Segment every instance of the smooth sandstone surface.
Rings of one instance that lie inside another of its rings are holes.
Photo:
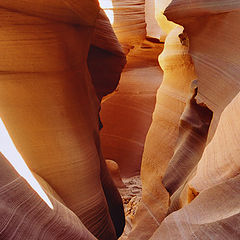
[[[194,239],[240,239],[239,174],[240,170],[238,145],[239,122],[238,118],[240,101],[238,76],[240,71],[239,58],[239,27],[240,1],[214,0],[195,0],[191,1],[177,0],[155,1],[156,18],[167,36],[163,52],[158,60],[164,72],[164,79],[158,91],[152,123],[144,145],[145,137],[151,122],[151,116],[155,102],[155,93],[161,81],[161,70],[153,59],[163,49],[142,41],[146,35],[145,4],[143,0],[122,1],[112,1],[114,33],[106,16],[99,8],[97,1],[51,0],[47,2],[27,0],[21,1],[13,0],[0,3],[0,49],[2,56],[0,60],[0,115],[21,154],[47,193],[54,208],[50,209],[8,163],[1,154],[0,195],[0,215],[4,216],[0,226],[0,238],[26,239],[97,239],[116,239],[125,227],[121,199],[114,185],[110,175],[117,179],[116,183],[122,184],[117,165],[113,162],[105,162],[103,154],[119,163],[121,174],[127,177],[139,173],[143,146],[144,150],[141,173],[142,183],[142,199],[137,208],[133,205],[133,229],[124,239],[136,240]],[[121,79],[118,91],[110,98],[104,98],[102,116],[104,128],[101,135],[103,150],[102,154],[99,137],[99,129],[101,125],[99,120],[100,100],[115,89],[118,84],[121,72],[126,62],[123,52],[129,53],[127,65]],[[191,82],[197,78],[198,92],[191,90]],[[163,15],[164,11],[169,20],[176,22],[169,23]],[[176,27],[176,23],[184,26],[184,34],[182,27]],[[134,194],[130,184],[124,181]],[[117,36],[122,45],[118,43]]]
[[[124,214],[121,198],[110,176],[101,152],[99,140],[99,122],[98,115],[100,104],[87,65],[94,60],[88,58],[90,45],[96,34],[94,30],[95,22],[103,21],[100,16],[98,3],[93,1],[69,1],[51,1],[47,3],[38,0],[35,5],[30,1],[13,1],[0,4],[1,20],[0,34],[1,38],[0,48],[2,55],[0,63],[0,100],[0,116],[4,122],[17,148],[32,171],[35,172],[49,184],[65,203],[81,220],[86,227],[99,239],[116,239],[122,232],[124,225]],[[110,30],[109,34],[113,47],[112,55],[116,55],[120,48]],[[118,65],[115,69],[111,69],[114,78],[119,76],[122,67]],[[105,94],[115,86],[118,79],[112,79],[113,83],[101,92]],[[124,65],[125,58],[121,52],[118,56],[119,65]],[[100,48],[104,45],[101,39],[101,44],[96,47]],[[92,75],[95,68],[91,66]],[[109,55],[105,53],[106,59]],[[85,18],[85,14],[90,15]]]
[[[94,33],[91,39],[91,45],[89,50],[87,59],[88,67],[95,90],[97,95],[100,101],[104,96],[109,94],[115,90],[118,84],[120,79],[121,73],[126,63],[126,58],[123,52],[123,50],[113,30],[109,20],[107,16],[102,9],[100,10],[95,23]]]
[[[113,9],[114,17],[113,28],[118,38],[124,49],[130,49],[136,45],[140,44],[144,39],[146,35],[145,11],[145,0],[133,0],[129,1],[121,0],[112,0]]]
[[[239,239],[240,234],[238,229],[239,219],[239,176],[238,151],[236,146],[238,139],[238,122],[237,115],[239,98],[238,94],[239,90],[239,83],[238,79],[239,71],[239,57],[237,45],[239,41],[238,21],[240,16],[239,9],[239,1],[205,1],[197,0],[189,2],[179,0],[173,0],[165,12],[166,16],[171,20],[184,26],[184,30],[189,38],[190,52],[192,56],[198,79],[199,94],[197,97],[197,102],[204,102],[203,106],[207,106],[213,113],[213,119],[208,137],[208,144],[204,151],[199,163],[193,170],[187,178],[181,188],[173,196],[176,198],[171,198],[171,205],[168,214],[171,213],[162,223],[158,229],[150,239]],[[172,178],[170,171],[164,180],[166,186],[170,192],[175,191],[175,186],[181,183],[182,176],[171,185],[168,180]],[[179,168],[177,171],[183,170],[187,171],[190,166],[181,165],[185,162],[181,162],[175,166]],[[191,148],[191,151],[196,153],[200,150]],[[176,212],[176,210],[180,207],[184,207]],[[189,150],[192,144],[188,144]],[[196,118],[197,121],[202,118]]]
[[[171,214],[166,218],[158,229],[150,239],[153,240],[162,240],[169,239],[173,240],[182,239],[199,239],[203,240],[214,239],[218,240],[231,239],[237,240],[240,236],[239,226],[240,220],[240,207],[239,202],[240,192],[239,185],[240,175],[232,178],[227,181],[215,186],[209,188],[201,192],[196,199],[182,209]]]
[[[168,20],[164,14],[164,12],[168,5],[170,4],[171,0],[164,0],[158,1],[156,0],[155,3],[155,17],[157,21],[157,22],[160,27],[162,31],[162,35],[160,36],[160,40],[164,42],[167,36],[171,31],[173,29],[177,26],[177,24],[173,22]]]
[[[163,47],[163,44],[156,44],[146,41],[140,46],[136,46],[127,56],[127,63],[121,77],[119,85],[115,94],[109,97],[102,102],[101,113],[101,119],[103,124],[103,128],[100,133],[103,152],[105,158],[114,160],[119,164],[121,176],[128,177],[138,175],[140,171],[143,149],[146,135],[150,125],[156,99],[156,92],[162,80],[162,71],[158,65],[157,58]]]
[[[239,115],[240,95],[238,94],[222,113],[216,132],[212,140],[208,145],[205,150],[201,160],[197,168],[197,173],[189,183],[190,187],[194,188],[197,192],[201,192],[205,189],[209,188],[226,181],[239,175],[240,170],[239,153],[238,145],[239,143]]]
[[[234,47],[240,41],[239,28],[238,24],[240,16],[240,5],[239,1],[225,1],[227,0],[213,1],[195,0],[186,6],[186,1],[172,1],[170,5],[165,12],[166,16],[173,21],[184,26],[186,32],[190,40],[190,53],[193,59],[199,82],[198,84],[199,88],[199,101],[204,102],[214,113],[213,122],[210,131],[209,140],[212,138],[217,126],[221,113],[236,95],[239,91],[239,82],[238,78],[240,69],[239,60],[239,47]]]
[[[180,187],[182,186],[192,171],[198,163],[201,157],[205,147],[208,134],[208,130],[212,119],[213,113],[206,105],[197,103],[196,98],[198,89],[196,86],[193,90],[193,95],[188,101],[185,108],[183,113],[180,118],[178,138],[174,153],[169,163],[165,173],[162,181],[165,187],[171,195]]]
[[[193,58],[194,63],[198,77],[199,95],[198,100],[204,102],[213,112],[213,121],[211,125],[208,142],[210,142],[205,150],[202,158],[198,166],[196,175],[190,187],[194,188],[197,192],[222,182],[238,174],[236,162],[235,156],[236,152],[234,144],[237,139],[237,129],[234,124],[235,113],[238,100],[236,95],[239,91],[239,85],[238,76],[240,70],[238,48],[234,46],[239,42],[238,25],[237,23],[240,16],[239,8],[240,6],[238,1],[210,1],[212,2],[194,0],[186,9],[183,1],[173,1],[166,11],[167,17],[183,25],[190,40],[190,53]],[[212,184],[206,185],[205,180]],[[198,177],[205,175],[205,179]],[[226,147],[227,141],[230,146]],[[206,187],[196,187],[204,185]]]
[[[127,54],[127,63],[121,77],[119,86],[113,95],[104,97],[101,108],[101,119],[103,124],[103,128],[101,132],[101,140],[104,157],[115,161],[119,164],[121,175],[127,177],[139,174],[143,149],[145,138],[151,122],[151,115],[154,108],[156,91],[162,80],[162,71],[158,68],[157,57],[162,50],[162,45],[144,41],[146,34],[146,27],[145,12],[146,6],[145,1],[141,0],[122,1],[112,0],[114,1],[105,0],[100,2],[101,7],[104,9],[110,20],[117,38],[121,44],[124,53]],[[114,57],[111,61],[107,62],[106,69],[101,68],[101,72],[105,76],[105,71],[109,74],[109,69],[113,65]],[[105,80],[101,76],[100,86]],[[106,36],[104,33],[102,36]]]
[[[173,154],[177,142],[178,132],[178,124],[190,93],[190,86],[192,81],[196,78],[193,65],[190,57],[188,54],[188,49],[187,40],[181,35],[183,30],[181,27],[176,27],[168,36],[165,43],[164,49],[159,58],[160,64],[164,72],[163,82],[158,90],[155,108],[153,115],[153,120],[146,138],[141,169],[142,191],[142,198],[136,214],[133,230],[129,235],[129,239],[149,239],[165,217],[169,207],[169,194],[161,183],[164,173]],[[145,228],[147,222],[148,228]]]
[[[156,7],[157,9],[156,5],[157,5],[159,1],[158,0],[154,0],[152,1],[145,1],[145,18],[147,26],[146,27],[146,33],[148,37],[152,37],[157,39],[161,41],[165,39],[166,35],[166,34],[160,27],[155,16],[155,12],[157,12]]]
[[[107,13],[109,18],[111,22],[115,33],[118,39],[122,45],[123,49],[126,54],[128,53],[130,49],[134,48],[134,46],[139,45],[145,38],[146,34],[145,11],[145,0],[105,0],[99,0],[100,4],[103,10]]]

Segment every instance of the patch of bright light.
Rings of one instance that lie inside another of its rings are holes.
[[[23,159],[19,152],[17,150],[9,135],[7,130],[0,117],[0,151],[6,158],[10,163],[16,170],[29,184],[37,193],[46,204],[53,210],[53,206],[51,202],[46,194],[38,182],[34,177],[30,170]]]
[[[114,20],[114,16],[113,7],[112,0],[99,0],[100,7],[104,10],[109,19],[111,24],[113,24]]]

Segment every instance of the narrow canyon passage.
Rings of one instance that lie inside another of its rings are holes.
[[[120,193],[123,200],[125,210],[126,224],[124,232],[121,239],[125,239],[132,229],[132,221],[137,209],[141,196],[142,189],[141,185],[140,172],[141,163],[146,135],[152,121],[152,115],[156,102],[156,96],[157,90],[162,82],[163,73],[158,62],[158,55],[163,51],[164,44],[159,42],[155,43],[144,39],[142,44],[131,49],[127,56],[127,63],[122,73],[118,88],[116,92],[104,99],[101,108],[101,119],[103,124],[103,128],[100,133],[103,153],[105,158],[113,160],[118,163],[122,180],[125,185],[118,184]]]
[[[101,117],[103,125],[104,126],[100,133],[103,152],[105,158],[113,160],[119,164],[121,175],[124,177],[130,177],[135,175],[139,175],[142,156],[145,139],[152,120],[152,115],[156,101],[156,93],[162,81],[163,72],[159,66],[158,57],[163,49],[163,43],[155,43],[145,40],[141,45],[131,49],[129,54],[127,56],[127,63],[122,73],[119,85],[115,93],[112,94],[103,101],[101,109]]]
[[[239,44],[240,0],[80,0],[12,0],[0,2],[0,196],[0,240],[7,240],[211,240],[240,240],[240,163],[239,159],[240,125],[240,51]]]

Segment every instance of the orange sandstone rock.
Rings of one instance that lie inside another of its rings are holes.
[[[118,165],[115,161],[111,160],[105,160],[107,165],[107,167],[114,182],[115,183],[116,187],[120,188],[124,188],[125,186],[125,185],[122,180],[120,174],[120,170]]]
[[[99,138],[99,123],[98,116],[100,105],[87,65],[87,60],[90,46],[95,35],[95,22],[103,19],[99,15],[99,7],[97,1],[78,1],[70,0],[45,2],[28,0],[24,1],[17,1],[0,2],[0,18],[1,22],[0,31],[0,49],[2,56],[0,60],[0,116],[3,120],[17,148],[32,171],[36,173],[48,183],[66,204],[98,239],[105,240],[116,239],[121,233],[124,227],[124,212],[121,198],[112,181],[101,153]],[[112,41],[113,49],[120,45],[115,42],[111,31],[108,36]],[[111,69],[113,73],[113,78],[119,75],[121,67],[117,70]],[[105,92],[111,91],[112,85],[116,85],[117,79],[113,79],[113,83]],[[121,65],[125,58],[115,58]],[[92,74],[95,69],[93,65],[90,70]]]

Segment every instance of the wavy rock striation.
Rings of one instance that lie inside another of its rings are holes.
[[[192,81],[196,78],[193,65],[190,57],[188,54],[188,46],[187,41],[182,34],[183,28],[177,27],[167,36],[164,49],[159,58],[160,64],[164,72],[164,76],[163,81],[157,93],[157,98],[155,108],[153,115],[153,120],[146,138],[141,169],[141,176],[143,189],[142,192],[142,198],[136,214],[133,230],[129,235],[129,239],[149,239],[165,217],[168,211],[169,205],[169,194],[164,187],[161,182],[169,162],[173,154],[177,142],[178,132],[178,125],[180,118],[190,94],[190,86]],[[146,221],[148,224],[148,229],[145,229]]]
[[[238,151],[236,146],[238,129],[237,125],[238,121],[237,117],[239,84],[238,78],[240,67],[238,50],[239,37],[238,24],[240,16],[240,6],[238,1],[207,1],[195,0],[190,2],[179,0],[173,0],[165,12],[168,19],[184,27],[184,33],[175,34],[175,41],[179,39],[183,46],[189,46],[186,51],[190,64],[186,61],[182,61],[182,66],[169,68],[169,76],[176,81],[172,86],[173,97],[177,98],[176,90],[180,86],[179,92],[183,94],[186,88],[178,85],[176,79],[181,76],[186,87],[190,87],[190,82],[196,78],[193,67],[193,62],[198,80],[198,96],[195,92],[192,97],[187,91],[183,104],[174,105],[172,101],[161,98],[159,92],[163,89],[162,95],[170,92],[164,88],[168,71],[163,65],[166,61],[161,62],[163,54],[159,59],[164,71],[164,81],[160,87],[152,122],[145,145],[141,172],[143,187],[143,197],[136,215],[136,224],[128,239],[135,239],[139,232],[140,239],[148,239],[156,228],[160,226],[151,239],[239,239],[239,230],[235,227],[239,220],[239,206],[237,202],[239,197],[239,176]],[[174,30],[167,37],[164,51],[171,56],[181,53],[180,47],[171,50],[167,48]],[[150,227],[142,233],[144,228],[144,219],[151,215],[153,223],[148,222]],[[170,193],[170,205],[164,205],[162,201]],[[161,206],[168,209],[161,212],[156,210]],[[172,66],[177,65],[177,58],[172,60]],[[174,109],[175,119],[171,113],[172,105]],[[160,224],[167,214],[171,214]],[[178,70],[177,75],[172,74]],[[222,203],[220,208],[218,202]],[[187,79],[186,76],[193,76]]]
[[[37,194],[9,163],[1,153],[0,158],[1,169],[0,182],[0,210],[1,216],[0,239],[59,239],[64,240],[69,238],[74,239],[92,240],[96,239],[87,229],[72,211],[56,199],[56,195],[53,195],[53,190],[47,194],[53,206],[53,210],[45,203],[42,200]]]
[[[238,48],[239,38],[238,23],[240,16],[240,6],[239,1],[206,1],[196,0],[189,2],[178,0],[173,0],[164,13],[171,20],[184,27],[184,32],[189,38],[189,51],[193,60],[198,80],[198,94],[196,103],[203,102],[199,107],[203,107],[196,116],[193,111],[187,119],[192,121],[191,131],[195,131],[195,124],[202,120],[202,124],[196,124],[202,129],[200,133],[204,130],[203,139],[198,143],[200,136],[190,142],[188,137],[184,138],[181,133],[183,125],[182,119],[186,117],[188,105],[185,109],[180,122],[179,140],[181,139],[187,155],[181,159],[181,153],[178,144],[163,179],[164,184],[172,196],[170,208],[168,212],[169,215],[150,239],[239,239],[240,233],[237,227],[240,219],[239,215],[240,209],[238,201],[240,195],[239,184],[239,166],[237,145],[239,129],[237,125],[238,121],[237,117],[239,97],[239,85],[238,76],[240,70]],[[212,111],[213,119],[209,130],[207,146],[204,150],[208,128],[211,120]]]
[[[99,98],[113,90],[117,84],[122,69],[125,63],[125,58],[107,19],[99,10],[98,1],[79,1],[69,0],[44,2],[31,0],[19,1],[0,2],[0,17],[1,21],[0,34],[1,38],[0,45],[1,56],[0,65],[0,116],[3,120],[17,148],[32,171],[45,180],[56,192],[67,206],[98,239],[115,239],[122,233],[124,226],[124,212],[121,198],[110,176],[101,152],[99,137]],[[103,64],[115,61],[103,77],[105,81],[99,89],[99,67],[95,62],[104,56]],[[102,26],[109,34],[102,32],[105,37],[100,37]],[[20,239],[31,239],[26,236]],[[16,236],[20,229],[16,228]]]

